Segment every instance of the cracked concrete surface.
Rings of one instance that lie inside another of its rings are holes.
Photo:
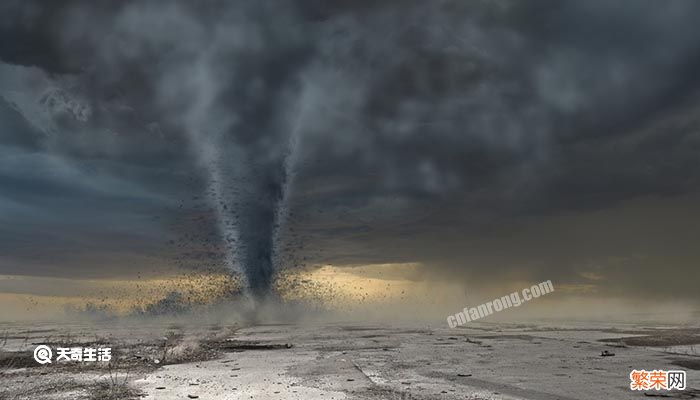
[[[159,399],[180,399],[192,394],[202,399],[532,399],[553,400],[614,398],[619,399],[637,399],[644,394],[628,390],[630,369],[678,369],[668,351],[644,347],[626,347],[600,342],[596,339],[630,336],[601,330],[560,330],[490,326],[477,329],[420,329],[331,325],[310,327],[282,325],[253,327],[237,331],[236,339],[260,343],[294,343],[289,349],[243,351],[226,354],[223,359],[190,365],[184,364],[168,366],[135,383],[149,396]],[[682,398],[694,398],[700,377],[697,370],[687,370],[689,386],[685,393],[660,393]],[[605,348],[616,353],[615,357],[600,357]]]
[[[125,360],[138,360],[130,374],[131,398],[174,399],[300,399],[349,400],[382,399],[477,399],[598,400],[602,398],[629,399],[664,396],[681,399],[699,398],[700,373],[697,367],[700,356],[692,343],[700,333],[699,328],[645,327],[606,324],[590,325],[551,325],[473,324],[462,328],[366,325],[351,323],[316,325],[265,325],[245,327],[210,327],[180,328],[179,343],[201,343],[191,348],[197,352],[177,360],[155,364],[158,346],[144,337],[159,336],[155,327],[102,329],[110,333],[109,339],[120,345]],[[28,367],[0,370],[1,388],[0,399],[94,399],[89,380],[99,379],[100,371],[54,366]],[[684,369],[687,373],[687,391],[634,393],[629,390],[629,372],[633,369]],[[658,337],[683,337],[684,344],[676,346],[632,346],[624,343],[632,337],[632,342],[659,342]],[[40,387],[66,379],[72,372],[76,383],[62,391],[57,388],[41,391]],[[37,386],[38,390],[20,391],[28,384]],[[616,354],[611,357],[600,357],[604,349]],[[42,341],[40,332],[30,342]],[[119,342],[119,337],[129,337],[131,342]],[[78,334],[72,340],[79,341]]]

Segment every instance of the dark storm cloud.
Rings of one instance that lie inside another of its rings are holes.
[[[615,208],[646,195],[667,199],[696,192],[700,176],[698,102],[700,35],[695,19],[700,7],[695,1],[645,1],[527,2],[301,2],[278,4],[255,2],[119,2],[100,4],[78,1],[65,3],[5,2],[0,23],[2,72],[2,146],[19,159],[54,160],[75,169],[73,175],[54,174],[19,162],[3,165],[0,209],[5,220],[2,237],[26,225],[28,243],[46,219],[13,211],[19,207],[37,207],[80,219],[83,207],[45,201],[52,192],[74,197],[73,204],[88,204],[113,216],[132,215],[114,224],[125,231],[154,232],[176,228],[138,218],[150,213],[174,220],[190,210],[174,210],[173,202],[206,193],[220,229],[218,240],[229,243],[217,257],[236,256],[227,263],[259,266],[261,286],[270,278],[276,250],[283,253],[281,264],[321,261],[338,262],[420,261],[432,266],[435,276],[474,276],[473,270],[507,271],[518,263],[523,275],[570,276],[588,259],[611,260],[617,255],[598,246],[565,261],[541,254],[548,250],[508,231],[525,219],[542,224],[529,235],[547,237],[545,226],[560,214],[580,214]],[[687,272],[696,254],[686,248],[686,261],[674,264],[678,273]],[[159,247],[142,245],[137,252],[157,255]],[[2,250],[17,260],[23,255],[9,246]],[[631,244],[620,248],[625,257],[638,251]],[[94,250],[111,248],[99,240]],[[133,202],[113,205],[125,196]]]

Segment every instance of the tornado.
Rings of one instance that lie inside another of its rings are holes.
[[[294,31],[296,25],[288,21],[279,25],[281,31],[270,31],[262,24],[247,24],[243,26],[224,24],[216,28],[201,26],[201,37],[184,56],[161,72],[158,94],[159,102],[174,119],[181,122],[198,167],[203,173],[209,207],[215,215],[223,252],[223,261],[227,269],[241,278],[243,294],[253,300],[271,298],[275,272],[282,261],[278,256],[283,228],[286,223],[289,207],[289,197],[299,150],[304,91],[299,77],[307,64],[310,52],[303,35]]]
[[[224,250],[224,262],[231,272],[240,274],[244,294],[252,300],[262,300],[271,297],[274,274],[280,261],[278,254],[281,228],[285,223],[289,207],[288,202],[292,172],[294,167],[297,141],[294,137],[299,129],[293,129],[288,140],[282,142],[288,144],[274,152],[272,157],[259,157],[264,153],[256,149],[260,144],[249,143],[244,147],[235,140],[235,136],[214,138],[200,135],[191,135],[191,143],[208,180],[207,198],[215,214]]]
[[[256,299],[262,299],[270,296],[275,267],[273,262],[274,254],[274,238],[278,226],[277,221],[278,210],[282,205],[284,186],[286,179],[286,173],[282,159],[277,161],[274,165],[254,165],[250,175],[244,178],[240,190],[240,196],[234,206],[239,212],[238,222],[239,245],[236,249],[238,258],[245,276],[246,291]]]
[[[253,300],[267,299],[271,296],[274,274],[280,260],[277,256],[282,227],[285,223],[289,207],[290,178],[295,164],[296,139],[291,137],[299,130],[293,129],[286,140],[281,140],[274,151],[259,149],[267,142],[240,144],[237,135],[222,136],[191,135],[190,141],[200,165],[204,170],[208,181],[207,198],[215,214],[224,250],[224,262],[231,272],[241,275],[243,294]]]
[[[183,195],[206,199],[206,208],[215,221],[220,245],[205,256],[221,262],[230,273],[240,277],[244,294],[252,298],[265,298],[271,295],[275,271],[284,260],[280,260],[280,244],[289,211],[294,171],[298,158],[305,84],[301,78],[318,57],[317,25],[304,23],[309,17],[307,10],[296,3],[268,4],[257,2],[215,2],[205,5],[173,0],[165,5],[147,2],[117,3],[107,11],[91,2],[80,2],[53,20],[56,25],[71,28],[51,31],[66,67],[64,73],[75,74],[76,87],[86,87],[95,114],[92,118],[124,122],[117,125],[113,151],[117,154],[123,150],[117,144],[129,138],[158,142],[158,150],[148,154],[167,154],[181,170],[176,172],[206,191]],[[72,51],[76,37],[85,38],[80,51]],[[94,20],[86,21],[84,15],[95,16]]]

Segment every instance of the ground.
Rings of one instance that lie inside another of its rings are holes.
[[[641,326],[626,324],[575,324],[571,323],[505,324],[474,324],[455,329],[420,324],[396,326],[353,323],[314,324],[220,325],[157,323],[122,323],[46,324],[6,323],[0,325],[0,399],[48,400],[53,399],[276,399],[323,400],[362,399],[583,399],[700,398],[700,388],[700,330],[696,327]],[[38,344],[53,346],[112,346],[114,357],[111,363],[64,362],[38,365],[31,354]],[[629,388],[631,369],[686,370],[688,388],[684,391],[658,391],[632,392]],[[600,356],[605,350],[613,356]]]

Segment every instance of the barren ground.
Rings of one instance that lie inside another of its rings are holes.
[[[639,326],[616,324],[541,324],[535,325],[473,324],[463,328],[367,325],[354,323],[318,325],[198,326],[170,324],[70,324],[2,323],[0,329],[0,399],[193,399],[334,399],[587,399],[700,398],[700,329],[685,327]],[[110,346],[115,354],[111,363],[88,363],[66,362],[39,365],[33,360],[32,351],[37,344],[47,344],[53,347],[85,346]],[[632,369],[684,369],[687,373],[687,389],[682,392],[630,392],[628,375]],[[616,355],[607,357],[600,356],[604,349]]]

